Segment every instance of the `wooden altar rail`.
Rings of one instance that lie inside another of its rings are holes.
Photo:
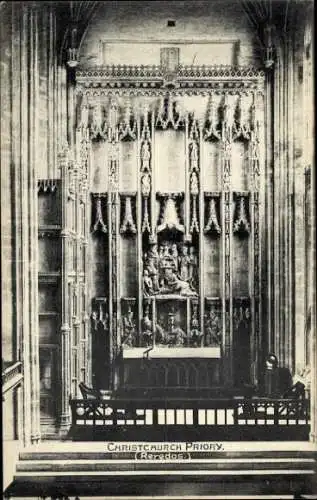
[[[167,400],[155,399],[130,399],[94,400],[75,399],[70,401],[72,416],[71,437],[82,439],[142,439],[181,440],[196,439],[237,439],[241,440],[257,439],[278,440],[282,439],[295,440],[308,439],[309,433],[309,400],[259,398],[249,399],[177,399],[171,398]]]

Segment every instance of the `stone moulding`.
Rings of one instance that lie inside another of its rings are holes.
[[[22,363],[19,361],[13,363],[6,367],[4,366],[2,370],[2,396],[4,401],[4,394],[11,390],[11,391],[18,386],[21,382],[23,378],[22,369]]]
[[[95,91],[98,89],[119,89],[124,91],[126,89],[133,89],[141,91],[157,91],[161,89],[174,88],[180,91],[195,91],[195,89],[219,89],[246,90],[258,88],[264,85],[265,72],[260,68],[250,67],[214,66],[187,66],[179,65],[173,73],[172,77],[160,66],[140,66],[114,65],[112,66],[103,66],[91,68],[79,67],[76,72],[77,90],[78,93],[86,93],[87,89],[91,89]]]
[[[110,66],[86,67],[79,67],[76,72],[76,77],[89,79],[112,78],[120,79],[140,78],[165,78],[166,72],[163,67],[146,65],[147,66],[125,65],[108,65]],[[257,78],[264,77],[265,73],[261,68],[243,66],[238,67],[222,65],[216,66],[209,66],[205,65],[199,66],[195,66],[179,65],[174,74],[176,78],[184,77],[187,78],[231,78]]]

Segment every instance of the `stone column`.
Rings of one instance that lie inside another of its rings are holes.
[[[265,125],[265,169],[263,189],[265,190],[265,221],[264,225],[266,234],[265,237],[265,248],[263,251],[263,255],[266,266],[263,270],[263,311],[263,329],[265,341],[260,348],[265,346],[265,351],[272,352],[274,349],[274,291],[275,287],[274,270],[273,245],[274,240],[273,225],[273,217],[274,213],[273,202],[274,184],[273,177],[274,173],[273,168],[272,140],[273,136],[272,104],[273,86],[273,73],[271,69],[266,73],[265,88],[264,121]],[[263,352],[263,357],[265,357],[266,352]]]
[[[285,80],[286,92],[285,126],[287,131],[286,144],[285,167],[286,165],[285,194],[285,232],[286,238],[285,243],[286,265],[285,288],[285,328],[286,332],[285,347],[285,366],[289,368],[292,374],[294,373],[294,352],[295,340],[294,317],[294,285],[295,283],[294,276],[294,184],[295,180],[294,175],[294,70],[293,39],[292,34],[289,34],[285,42],[287,55],[286,60],[286,76]]]
[[[12,271],[12,267],[6,264],[12,260],[13,256],[14,215],[12,203],[12,167],[13,162],[12,145],[12,136],[10,124],[12,119],[12,100],[17,96],[13,92],[14,74],[10,74],[13,70],[13,54],[17,55],[16,47],[12,45],[18,41],[17,37],[12,38],[12,5],[7,2],[0,2],[1,29],[0,32],[0,55],[1,59],[0,70],[1,92],[1,105],[0,109],[1,121],[5,126],[1,127],[0,145],[1,165],[1,201],[2,205],[1,216],[1,259],[2,263],[1,274],[1,287],[2,309],[6,313],[2,314],[2,358],[6,361],[14,361],[19,358],[14,341],[15,334],[14,325],[14,302],[13,298],[14,288],[14,277]]]
[[[62,182],[62,223],[61,240],[62,252],[61,301],[61,319],[60,342],[61,364],[61,386],[60,417],[60,428],[62,434],[68,430],[70,423],[70,416],[69,399],[71,391],[70,382],[70,354],[70,327],[69,320],[70,316],[69,305],[69,285],[68,287],[69,261],[73,257],[69,255],[69,241],[70,239],[67,209],[68,193],[68,183],[69,175],[68,171],[69,165],[69,160],[68,151],[66,148],[60,159]]]
[[[294,198],[293,125],[293,99],[294,95],[293,82],[293,69],[292,46],[291,40],[281,37],[277,47],[277,59],[274,72],[274,86],[273,90],[274,110],[273,124],[274,138],[274,152],[273,157],[274,185],[273,210],[274,232],[273,255],[275,284],[274,289],[274,338],[271,343],[272,351],[277,355],[280,366],[288,368],[292,373],[294,362],[294,300],[293,296],[294,282],[293,275],[294,269],[293,265],[294,225],[294,207],[293,202]]]
[[[31,322],[30,333],[30,367],[31,389],[31,442],[37,442],[40,438],[40,393],[39,380],[40,376],[39,371],[39,336],[38,313],[38,226],[37,188],[38,169],[41,159],[39,155],[40,151],[38,146],[39,142],[39,18],[41,13],[39,4],[31,5],[30,28],[30,101],[29,120],[31,133],[30,140],[29,163],[29,183],[30,209],[29,232],[31,243],[29,251],[30,257],[30,279],[29,283],[30,291],[30,318]]]
[[[306,154],[307,148],[305,144],[305,123],[308,111],[305,96],[305,83],[303,75],[304,45],[304,33],[301,29],[295,39],[294,58],[294,125],[295,129],[294,136],[294,174],[295,178],[294,201],[294,297],[295,358],[295,367],[296,373],[301,373],[307,364],[307,351],[305,326],[306,302],[305,285],[308,279],[306,256],[305,252],[306,242],[305,213],[305,185],[306,181],[305,176]]]
[[[316,375],[317,371],[317,350],[316,327],[316,250],[316,184],[315,186],[316,178],[316,172],[314,166],[312,166],[312,171],[311,188],[312,192],[311,215],[312,220],[311,223],[311,244],[312,248],[311,253],[311,264],[312,262],[310,280],[311,310],[311,389],[311,428],[310,439],[317,445],[317,379]],[[311,126],[312,130],[314,125],[312,122]],[[312,132],[311,141],[314,136]],[[309,97],[313,100],[313,96]]]
[[[310,440],[317,445],[317,382],[316,378],[317,368],[317,353],[316,330],[316,296],[315,296],[313,305],[312,320],[311,352],[311,374],[310,399],[311,397],[310,405],[311,419]],[[316,262],[316,251],[314,246],[313,254]],[[313,265],[314,269],[313,274],[315,279],[316,275],[315,267]],[[313,240],[316,242],[316,239]],[[315,228],[314,231],[315,234]]]
[[[38,294],[37,279],[37,176],[38,154],[37,150],[38,134],[38,15],[37,6],[33,4],[12,5],[12,22],[14,50],[12,62],[13,66],[12,141],[12,163],[15,173],[14,181],[15,227],[14,243],[15,249],[16,273],[15,287],[16,313],[16,328],[24,378],[23,387],[23,420],[24,440],[25,444],[36,442],[40,439],[39,410],[39,365],[37,301]]]
[[[308,288],[309,292],[311,307],[311,430],[310,439],[317,445],[317,379],[316,375],[317,371],[317,355],[316,310],[316,166],[313,162],[315,161],[315,149],[313,141],[314,135],[314,122],[313,118],[314,102],[313,87],[314,53],[314,45],[312,42],[313,37],[311,33],[313,25],[309,23],[310,31],[311,69],[307,76],[310,80],[308,86],[309,90],[308,95],[308,107],[310,104],[311,116],[312,118],[308,126],[307,132],[308,136],[307,144],[311,163],[311,265],[311,271],[309,278]]]
[[[108,217],[109,239],[109,308],[110,327],[109,329],[110,335],[110,354],[111,372],[110,389],[116,389],[119,383],[119,377],[118,368],[115,362],[118,346],[118,328],[120,328],[119,321],[120,301],[120,284],[118,248],[120,216],[119,193],[119,156],[117,116],[117,102],[113,99],[110,104],[109,119],[109,132],[108,136],[110,140],[108,163]]]
[[[222,201],[221,199],[222,225],[223,229],[222,234],[222,322],[224,359],[223,372],[223,382],[230,387],[233,383],[233,311],[232,288],[232,214],[233,198],[231,182],[232,142],[232,137],[230,125],[227,120],[227,115],[226,111],[228,106],[227,97],[225,94],[223,107],[224,111],[224,118],[222,122]]]

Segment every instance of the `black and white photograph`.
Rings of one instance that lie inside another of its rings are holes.
[[[1,304],[2,386],[2,495],[5,500],[150,500],[317,499],[317,414],[315,117],[314,100],[314,0],[65,0],[61,1],[0,1]]]

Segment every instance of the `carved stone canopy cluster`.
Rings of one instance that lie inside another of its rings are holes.
[[[115,96],[110,96],[103,98],[90,98],[83,96],[80,108],[80,115],[78,119],[78,130],[88,130],[91,140],[106,140],[110,142],[114,140],[129,140],[133,141],[140,137],[146,140],[142,146],[142,158],[145,165],[148,154],[148,160],[150,154],[149,150],[150,132],[151,126],[164,130],[169,129],[180,130],[191,126],[191,136],[198,135],[201,130],[204,140],[221,140],[225,138],[230,142],[238,139],[250,140],[252,134],[257,131],[259,124],[257,104],[258,90],[252,91],[251,95],[252,99],[245,99],[243,91],[230,89],[217,94],[210,92],[206,112],[197,119],[192,112],[188,112],[183,108],[174,92],[167,91],[158,99],[151,100],[151,103],[137,103],[131,94],[124,99],[125,104]],[[195,157],[195,144],[193,141],[191,155]],[[192,190],[195,191],[195,179],[192,178]]]
[[[51,194],[55,192],[60,181],[59,180],[51,179],[40,179],[42,180],[38,180],[38,184],[37,189],[38,187],[38,193],[44,193]]]

